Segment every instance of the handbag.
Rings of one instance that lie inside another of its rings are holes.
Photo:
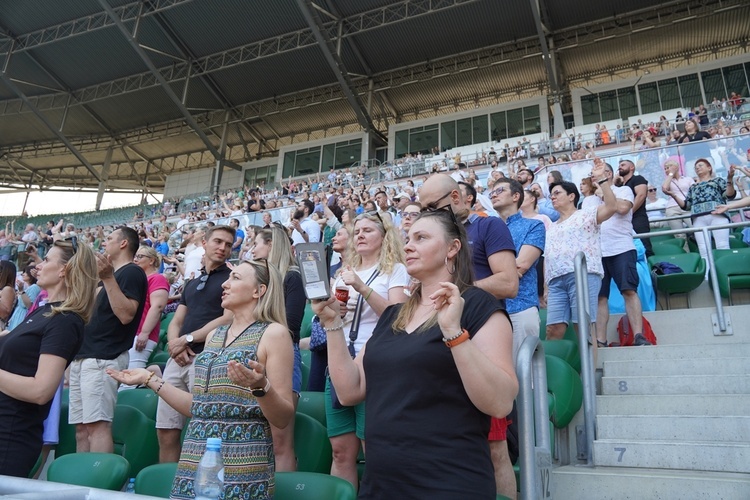
[[[352,359],[355,358],[355,353],[354,344],[358,337],[358,332],[360,324],[362,310],[364,303],[364,297],[360,294],[357,301],[349,334],[349,340],[348,349]],[[333,383],[331,382],[330,387],[330,391],[333,409],[338,409],[345,408],[338,399]],[[368,286],[376,279],[379,274],[379,269],[376,269],[366,282]]]

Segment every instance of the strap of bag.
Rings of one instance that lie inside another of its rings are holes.
[[[358,298],[354,313],[351,327],[349,333],[349,343],[348,348],[353,359],[355,356],[354,343],[358,337],[358,332],[360,324],[362,309],[364,305],[364,297],[360,294]],[[379,274],[379,269],[376,269],[366,282],[368,286],[376,279]]]

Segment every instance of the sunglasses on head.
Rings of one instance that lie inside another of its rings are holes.
[[[385,226],[382,218],[380,214],[377,210],[373,210],[369,211],[366,211],[361,214],[357,216],[356,220],[361,220],[365,218],[366,217],[376,217],[379,221],[381,225],[385,230]]]
[[[461,226],[460,226],[453,210],[451,204],[435,209],[431,209],[429,206],[422,208],[421,212],[424,214],[436,215],[437,214],[448,213],[450,217],[451,221],[458,231]]]

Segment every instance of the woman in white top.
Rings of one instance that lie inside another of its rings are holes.
[[[370,337],[379,317],[389,305],[406,302],[407,296],[403,293],[410,281],[404,265],[403,245],[397,230],[387,217],[383,218],[376,212],[366,212],[356,217],[347,252],[348,260],[335,282],[334,289],[347,288],[349,297],[346,303],[340,303],[344,319],[344,335],[353,358],[360,351]],[[332,475],[348,480],[356,487],[358,482],[356,461],[360,445],[364,438],[364,402],[352,407],[334,407],[330,379],[326,384],[326,405],[327,427],[333,451]],[[361,299],[358,327],[355,339],[352,329],[359,300]]]
[[[681,156],[675,155],[668,158],[663,165],[665,176],[662,186],[662,192],[667,195],[667,202],[665,213],[667,218],[675,216],[689,216],[690,212],[681,208],[678,202],[684,202],[686,196],[690,188],[695,182],[691,177],[682,175],[684,171],[684,162]],[[685,227],[692,227],[691,219],[688,217],[667,221],[670,229],[681,229]],[[684,235],[676,235],[680,237],[684,237]]]

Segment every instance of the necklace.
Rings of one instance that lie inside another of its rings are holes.
[[[243,334],[258,321],[254,321],[247,326],[238,334],[234,335],[231,331],[231,327],[227,329],[227,334],[224,341],[224,347],[226,347],[232,343]],[[229,339],[231,334],[231,340]]]

